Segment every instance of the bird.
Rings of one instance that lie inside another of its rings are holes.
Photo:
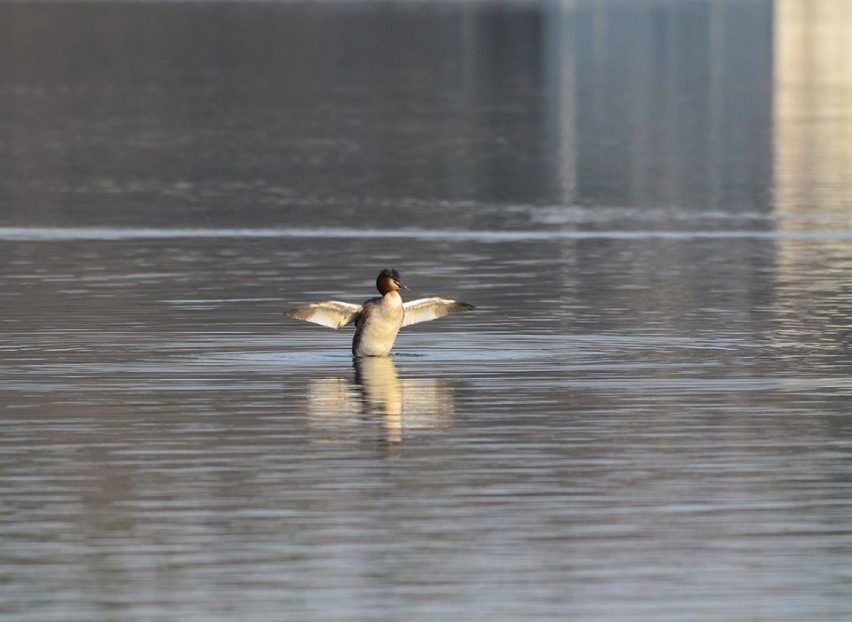
[[[369,299],[360,305],[332,300],[315,302],[286,310],[284,314],[292,318],[317,324],[335,329],[354,324],[356,329],[352,344],[352,353],[354,357],[373,356],[389,356],[398,333],[402,327],[436,319],[450,314],[472,310],[475,306],[464,302],[436,297],[425,298],[404,302],[398,290],[407,288],[396,269],[382,269],[376,280],[376,286],[380,296]]]

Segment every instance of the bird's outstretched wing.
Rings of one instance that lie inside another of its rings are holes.
[[[445,299],[438,297],[419,299],[404,303],[404,316],[402,326],[407,326],[436,319],[445,316],[449,314],[472,310],[474,306],[470,304],[458,301]]]
[[[362,305],[353,304],[337,301],[330,300],[312,303],[284,311],[285,315],[297,319],[336,329],[352,323],[357,320],[358,315],[362,309]]]

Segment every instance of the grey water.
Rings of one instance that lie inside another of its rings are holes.
[[[852,5],[834,0],[467,3],[57,2],[0,4],[0,616],[14,621],[131,620],[847,620],[852,611]],[[358,302],[374,294],[374,277],[384,266],[399,269],[415,297],[441,295],[477,304],[477,311],[403,329],[391,358],[352,362],[350,333],[288,320],[281,310],[323,297]]]

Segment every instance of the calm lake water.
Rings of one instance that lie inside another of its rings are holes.
[[[40,622],[90,620],[849,620],[852,609],[852,4],[833,0],[586,2],[554,3],[0,3],[0,611],[4,620]],[[349,333],[284,319],[281,309],[326,297],[358,302],[373,294],[375,275],[385,266],[399,269],[416,297],[440,294],[477,304],[477,311],[403,330],[392,358],[352,362]]]

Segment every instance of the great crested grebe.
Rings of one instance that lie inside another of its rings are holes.
[[[404,303],[399,293],[399,289],[407,289],[396,270],[384,269],[377,277],[376,286],[381,296],[369,299],[360,305],[330,300],[312,303],[285,311],[284,315],[335,329],[355,323],[356,329],[352,344],[352,353],[356,356],[387,356],[393,347],[397,334],[402,327],[436,319],[449,314],[475,309],[473,305],[463,302],[436,297],[419,299]]]

